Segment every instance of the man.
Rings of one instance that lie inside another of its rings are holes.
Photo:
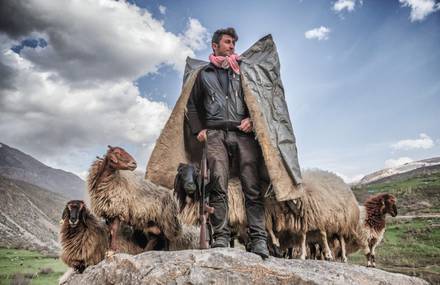
[[[239,57],[234,53],[238,36],[233,28],[216,30],[212,38],[212,46],[213,52],[210,56],[210,64],[203,68],[199,73],[191,93],[187,106],[188,122],[192,132],[200,143],[206,143],[208,166],[211,172],[210,203],[215,210],[210,219],[214,230],[212,247],[228,247],[230,238],[230,232],[227,221],[228,206],[227,199],[228,180],[230,171],[229,167],[230,163],[238,165],[239,176],[244,194],[251,246],[251,251],[266,259],[269,254],[267,247],[266,234],[264,218],[264,203],[258,169],[262,162],[262,156],[260,147],[253,133],[253,124],[244,100],[240,79]]]

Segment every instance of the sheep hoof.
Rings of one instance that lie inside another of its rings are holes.
[[[325,260],[329,261],[333,261],[333,258],[331,254],[326,254],[325,256]]]
[[[305,260],[305,258],[306,260],[305,255],[301,255],[300,258],[300,260]]]
[[[343,263],[347,263],[347,257],[343,257],[342,260]]]

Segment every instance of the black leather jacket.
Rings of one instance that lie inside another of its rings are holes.
[[[213,129],[236,130],[244,118],[249,117],[247,108],[245,104],[240,80],[240,76],[236,74],[230,69],[226,71],[216,67],[212,64],[207,64],[199,73],[192,90],[187,106],[187,117],[193,134],[197,134],[203,129]],[[222,86],[221,82],[227,82],[227,86]],[[223,76],[228,78],[221,78]]]

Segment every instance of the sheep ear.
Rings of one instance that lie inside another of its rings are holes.
[[[84,206],[84,209],[83,207],[80,214],[81,216],[81,218],[84,224],[86,224],[87,216],[87,210]]]
[[[108,148],[110,149],[114,148],[110,145],[108,145]]]
[[[183,163],[179,163],[177,170],[177,171],[181,171],[179,170],[185,166],[185,164]]]
[[[69,215],[69,211],[67,206],[66,206],[62,214],[62,220],[66,219],[66,217],[67,219]]]

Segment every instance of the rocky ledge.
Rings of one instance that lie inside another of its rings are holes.
[[[61,284],[177,284],[322,284],[385,285],[389,284],[404,285],[409,284],[422,285],[429,284],[422,279],[401,274],[391,273],[382,270],[341,263],[311,260],[288,260],[271,257],[263,261],[259,256],[237,249],[226,249],[192,250],[166,252],[152,251],[134,256],[125,254],[117,254],[92,267],[87,268],[83,274],[75,274],[65,275]]]

